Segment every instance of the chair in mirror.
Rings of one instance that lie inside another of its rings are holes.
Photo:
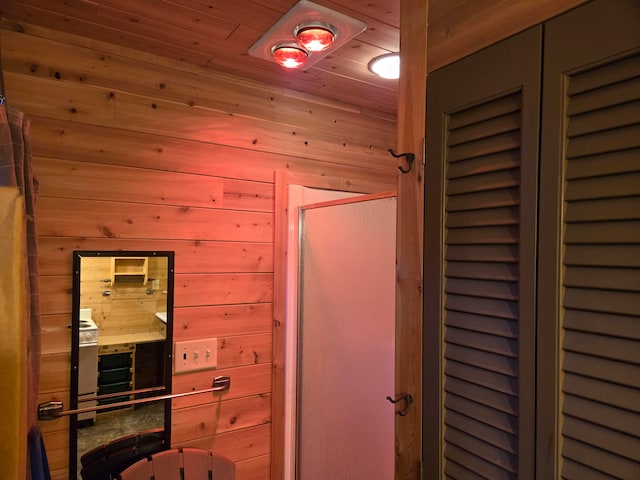
[[[70,407],[81,411],[70,418],[69,478],[85,480],[108,480],[139,459],[168,448],[170,441],[170,400],[161,398],[171,392],[171,366],[174,278],[174,252],[165,251],[74,251],[73,256],[73,281],[71,379]]]

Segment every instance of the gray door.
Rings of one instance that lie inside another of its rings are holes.
[[[427,93],[427,159],[425,209],[424,448],[425,478],[551,479],[640,478],[640,176],[640,60],[640,10],[636,0],[594,1],[429,75]]]
[[[424,452],[425,478],[482,478],[501,479],[532,478],[534,445],[535,247],[537,174],[537,141],[539,102],[539,66],[541,47],[541,28],[537,27],[428,76],[427,161],[425,210],[424,401]]]

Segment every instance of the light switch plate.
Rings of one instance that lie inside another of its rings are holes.
[[[174,342],[174,373],[176,374],[217,368],[217,338],[203,339]]]

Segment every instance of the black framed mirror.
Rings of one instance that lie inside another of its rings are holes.
[[[131,453],[142,455],[167,448],[170,443],[171,401],[167,399],[152,401],[150,398],[171,394],[171,381],[174,279],[174,251],[73,251],[73,276],[71,342],[70,408],[82,411],[70,416],[69,459],[69,479],[105,478],[107,467],[116,469],[132,460]],[[126,444],[127,458],[121,458],[114,453],[119,443]]]

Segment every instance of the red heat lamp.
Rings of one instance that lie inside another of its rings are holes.
[[[297,43],[281,43],[274,46],[271,51],[273,57],[276,62],[283,67],[292,69],[301,67],[305,64],[309,56],[310,52],[318,52],[328,49],[333,43],[337,34],[337,29],[331,25],[323,22],[304,22],[294,29],[294,36]]]
[[[276,45],[272,50],[273,57],[276,62],[283,67],[292,69],[300,67],[306,63],[308,56],[307,50],[297,45],[282,44],[280,45]]]
[[[294,33],[298,43],[308,51],[315,52],[323,51],[332,45],[336,37],[337,29],[331,25],[323,22],[308,22],[297,26]]]
[[[248,54],[254,57],[274,63],[289,70],[306,69],[319,62],[333,51],[343,46],[354,37],[366,30],[366,23],[338,12],[309,0],[291,0],[281,3],[295,3],[287,13],[282,17],[257,40],[248,50]]]

